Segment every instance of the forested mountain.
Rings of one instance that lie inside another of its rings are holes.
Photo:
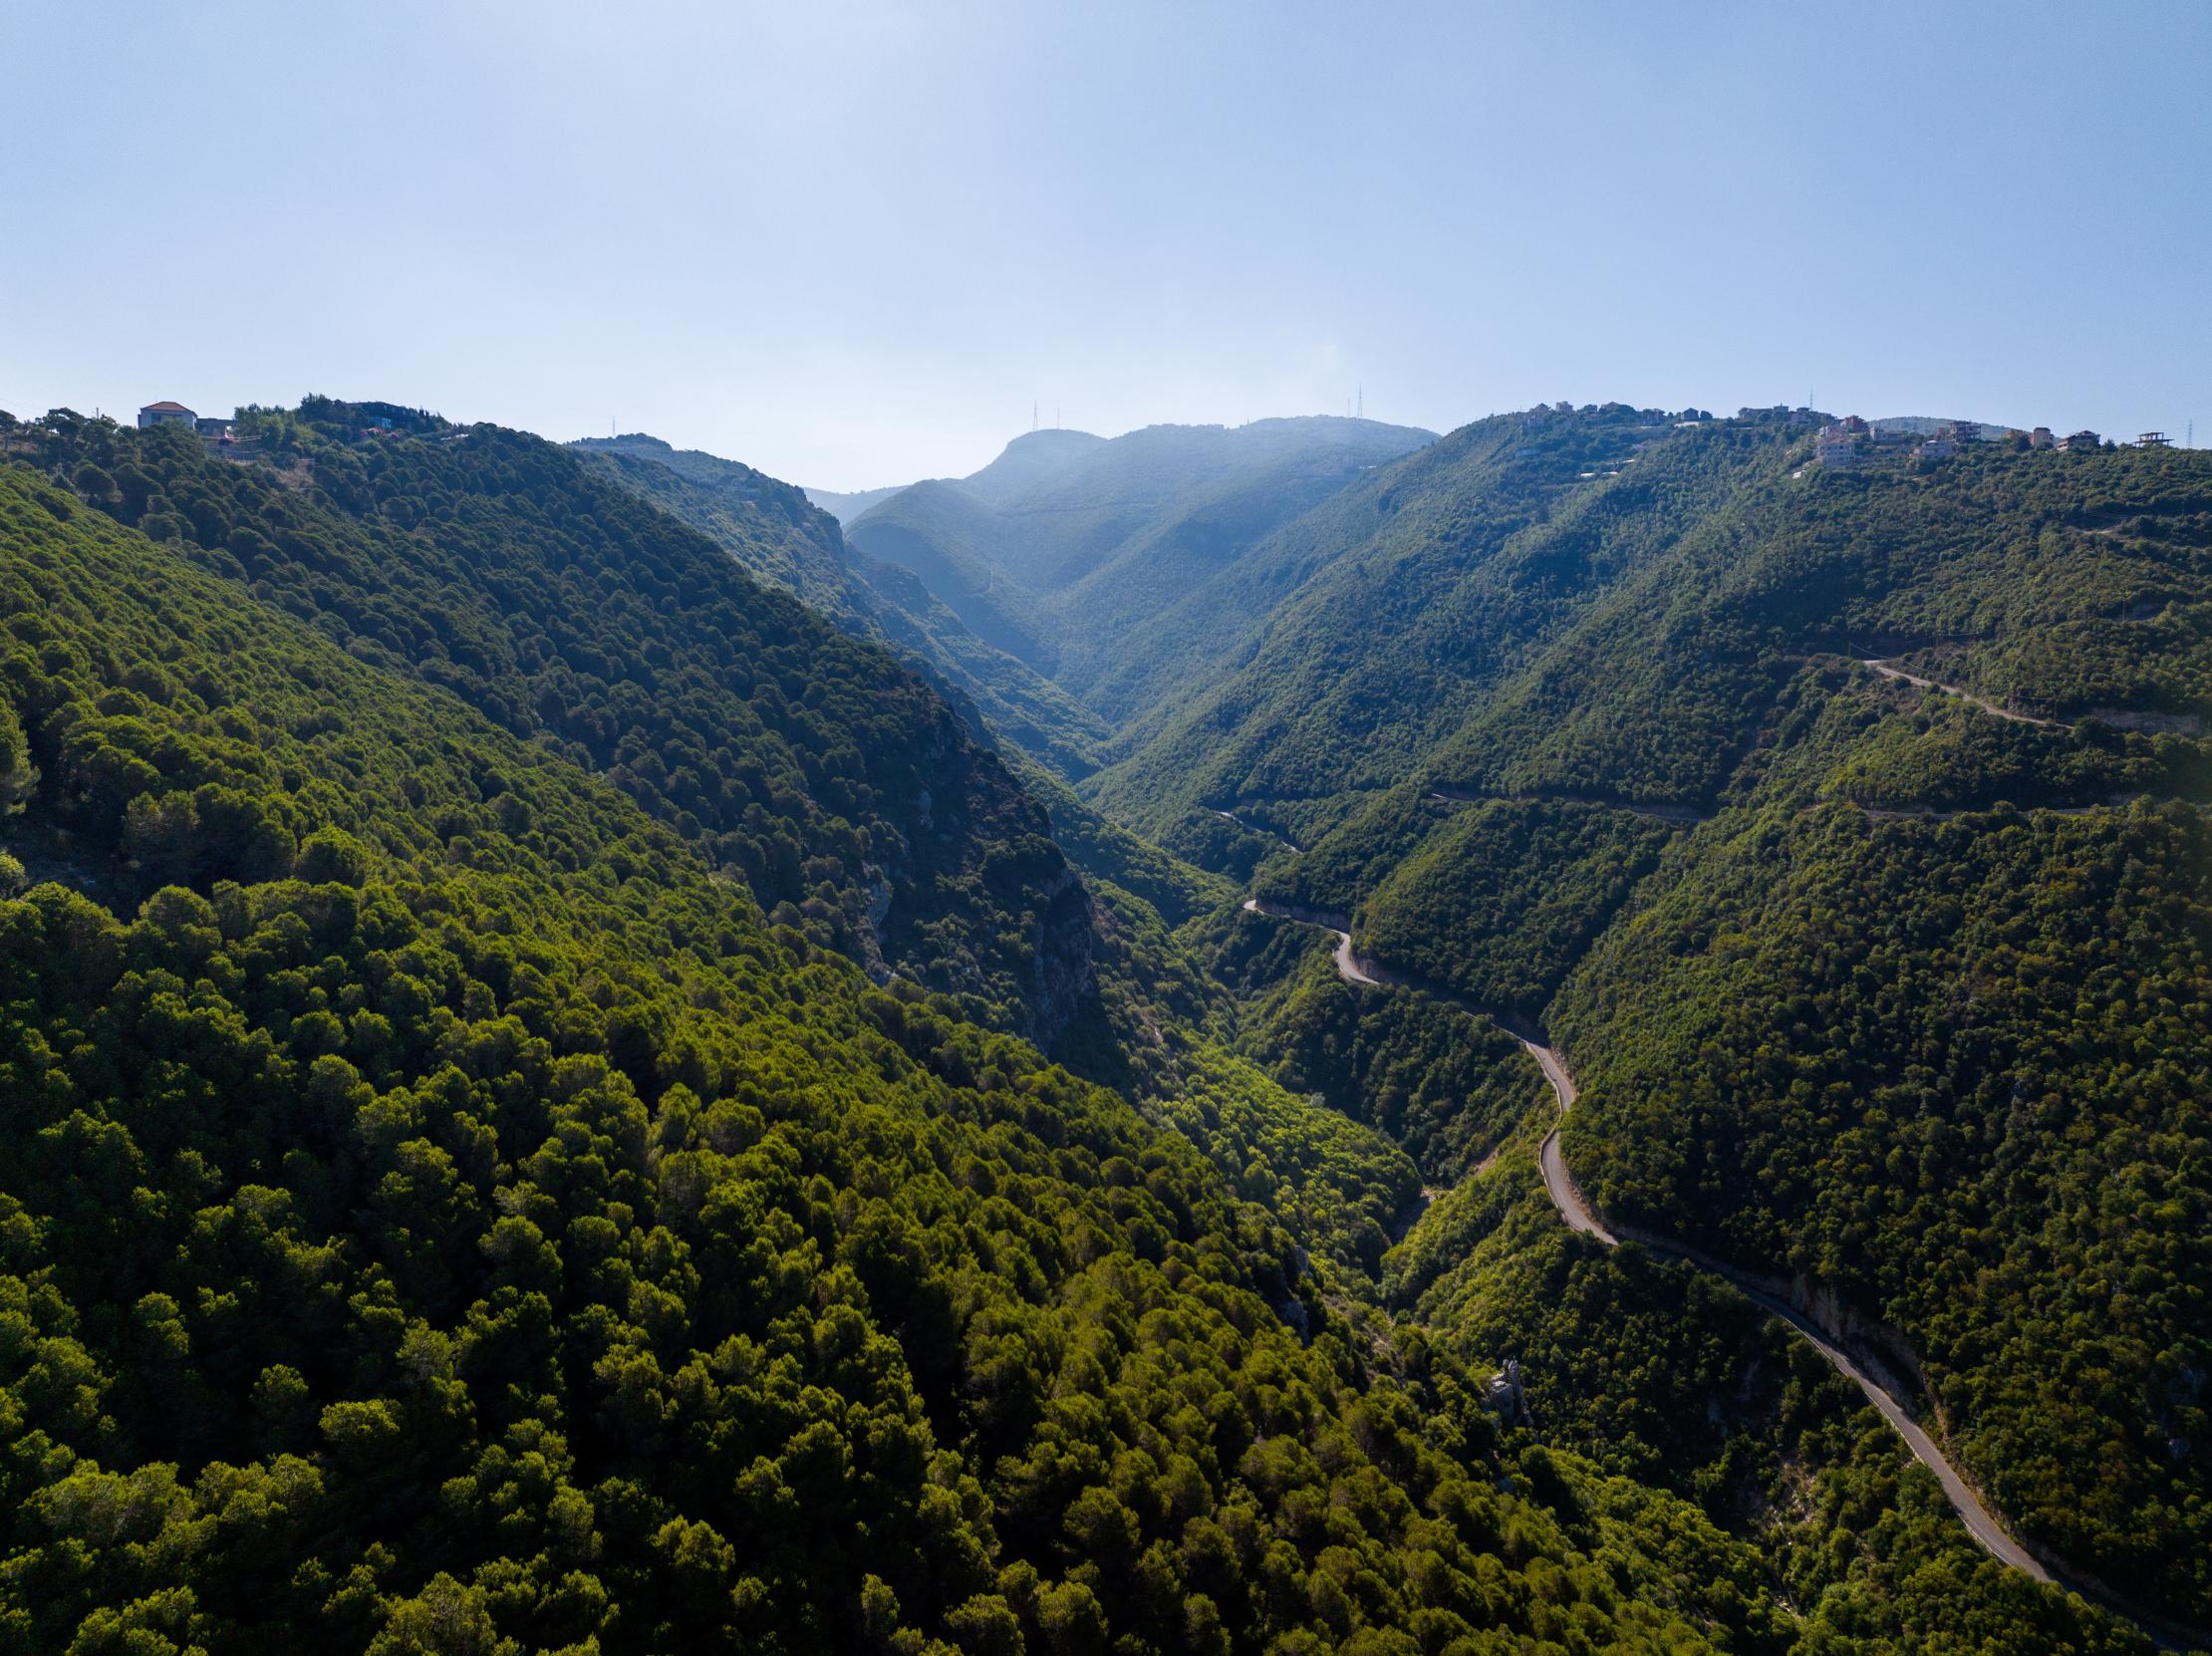
[[[1316,417],[1260,420],[1242,426],[1152,426],[1110,440],[1079,432],[1048,430],[1019,436],[988,466],[965,479],[924,482],[899,493],[851,523],[851,539],[863,552],[913,571],[981,637],[1082,695],[1128,634],[1205,580],[1218,564],[1373,467],[1433,440],[1430,432],[1361,420]]]
[[[929,550],[904,568],[774,478],[641,436],[567,447],[390,406],[244,411],[234,446],[60,414],[0,432],[0,1649],[1088,1652],[2148,1651],[2136,1626],[1987,1554],[1861,1391],[1676,1243],[1765,1277],[1884,1363],[1994,1511],[2074,1582],[2183,1625],[2212,1620],[2204,1471],[2212,1136],[2212,469],[2192,453],[1967,454],[1826,474],[1788,420],[1560,407],[1428,436],[1331,420],[1115,439],[1037,432],[970,479],[903,491],[873,513]],[[1558,1143],[1619,1248],[1561,1225],[1539,1148],[1558,1117],[1536,1043],[1580,1080]]]
[[[1082,886],[1050,840],[1043,813],[938,695],[881,650],[852,639],[795,600],[757,583],[715,544],[641,501],[579,455],[521,432],[447,424],[398,409],[311,400],[297,412],[247,411],[238,426],[264,463],[234,464],[183,430],[123,431],[105,422],[57,418],[24,443],[30,454],[109,513],[316,625],[354,655],[449,690],[510,730],[601,772],[750,889],[765,908],[875,969],[896,969],[957,995],[975,1016],[1049,1040],[1090,998],[1095,939]],[[819,518],[793,491],[776,484],[776,504],[793,517]],[[180,867],[193,867],[189,825],[178,825]]]
[[[1263,899],[1344,917],[1366,959],[1525,1026],[1549,1026],[1584,1093],[1561,1133],[1566,1160],[1600,1212],[1778,1278],[1915,1371],[1956,1459],[2032,1545],[2138,1606],[2201,1626],[2212,1616],[2205,1464],[2212,1170],[2212,464],[2188,452],[2017,453],[1988,444],[1954,458],[1833,475],[1808,466],[1804,433],[1774,419],[1675,429],[1653,420],[1618,477],[1566,475],[1544,505],[1502,464],[1438,528],[1379,557],[1362,542],[1267,618],[1260,648],[1147,756],[1100,774],[1096,800],[1225,867],[1258,858]],[[1455,1135],[1393,1127],[1434,1179],[1461,1170],[1507,1119],[1482,1104]],[[1473,427],[1338,498],[1317,515],[1353,513],[1367,489],[1418,510],[1397,488],[1483,434]],[[1221,839],[1213,806],[1279,832]],[[1546,463],[1540,427],[1512,459]],[[1355,1110],[1363,1088],[1349,1075],[1330,1090]],[[1460,589],[1480,600],[1427,628]],[[1478,505],[1505,519],[1465,532]]]
[[[681,450],[647,433],[632,433],[614,437],[580,439],[567,446],[600,462],[613,477],[714,538],[753,576],[794,593],[813,608],[842,619],[854,614],[860,601],[840,533],[831,517],[811,502],[808,494],[741,463],[693,450]]]
[[[259,460],[199,462],[188,433],[88,431],[59,416],[14,449],[67,470],[70,486],[0,463],[0,662],[11,893],[0,904],[0,1055],[10,1107],[2,1121],[0,1635],[12,1649],[487,1651],[1524,1648],[1534,1639],[1631,1650],[1784,1650],[1795,1635],[1752,1549],[1680,1499],[1499,1433],[1460,1359],[1413,1336],[1353,1332],[1267,1210],[1238,1196],[1190,1142],[903,978],[888,992],[795,926],[774,924],[715,859],[719,843],[503,695],[497,648],[456,599],[399,651],[409,538],[471,550],[439,573],[461,595],[558,577],[544,541],[466,538],[499,498],[536,501],[575,568],[598,535],[643,559],[673,609],[708,578],[555,449],[486,429],[344,438],[354,413],[319,405],[261,425]],[[726,639],[722,675],[764,685],[789,642]],[[342,584],[345,524],[396,565],[378,586]],[[808,633],[808,659],[825,671],[867,660]],[[748,609],[796,632],[785,601],[751,587]],[[607,565],[592,590],[624,610]]]
[[[1106,728],[1059,688],[978,637],[909,571],[871,558],[849,546],[832,517],[803,503],[811,491],[795,490],[740,463],[693,451],[679,451],[651,436],[633,435],[576,443],[627,488],[710,537],[752,574],[786,588],[854,633],[885,643],[986,718],[995,732],[1063,777],[1080,778],[1096,768]]]
[[[1664,416],[1615,405],[1573,415],[1542,411],[1480,421],[1361,480],[1251,549],[1133,641],[1112,692],[1094,697],[1135,717],[1122,742],[1136,750],[1086,786],[1096,801],[1176,848],[1203,858],[1222,835],[1213,810],[1249,804],[1305,845],[1357,795],[1408,775],[1420,755],[1458,730],[1488,690],[1514,677],[1540,644],[1611,586],[1650,564],[1713,512],[1745,469],[1773,463],[1774,439],[1762,429],[1677,433]]]

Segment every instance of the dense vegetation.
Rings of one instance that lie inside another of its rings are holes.
[[[1479,1004],[1527,1018],[1538,1014],[1565,971],[1653,864],[1672,831],[1665,823],[1622,810],[1582,803],[1493,801],[1468,806],[1381,881],[1360,910],[1362,947],[1426,978],[1460,989]]]
[[[1965,653],[1966,679],[1997,703],[2017,700],[2070,714],[2094,704],[2139,714],[2204,715],[2212,616],[2212,502],[2202,460],[2181,452],[2124,451],[2094,456],[1967,454],[1932,471],[1789,475],[1779,463],[1748,474],[1668,558],[1606,596],[1584,621],[1430,758],[1436,775],[1502,792],[1584,792],[1631,800],[1695,803],[1712,798],[1757,738],[1775,697],[1806,657],[1882,657],[1940,646]],[[2173,738],[2126,737],[2110,731],[2132,765],[2149,772],[2193,762]],[[2096,661],[2099,678],[2055,695],[2048,676],[2076,674]],[[2131,538],[2107,522],[2156,521],[2164,538]],[[2035,664],[2032,679],[2003,677],[2001,664]]]
[[[1052,843],[1043,814],[939,695],[880,649],[850,638],[574,454],[530,435],[484,426],[459,428],[404,411],[310,400],[299,412],[250,411],[238,427],[270,463],[242,464],[212,454],[189,431],[53,417],[25,443],[31,455],[105,511],[317,627],[355,656],[445,689],[508,729],[599,771],[751,889],[763,906],[866,964],[956,994],[969,1014],[1048,1039],[1079,1013],[1089,992],[1092,934],[1082,888]]]
[[[2212,1372],[2212,1313],[2205,1304],[2207,1028],[2212,852],[2198,805],[2212,787],[2212,747],[2200,738],[2212,662],[2212,477],[2196,455],[2123,451],[2084,457],[1972,452],[1942,466],[1793,476],[1804,448],[1786,423],[1754,419],[1657,435],[1620,477],[1574,478],[1532,529],[1490,530],[1490,547],[1538,546],[1602,497],[1629,556],[1585,570],[1577,601],[1486,688],[1465,675],[1468,643],[1405,607],[1423,559],[1446,563],[1458,489],[1506,509],[1512,468],[1565,463],[1472,427],[1374,479],[1403,513],[1437,513],[1381,566],[1352,551],[1264,617],[1266,669],[1234,666],[1166,755],[1105,771],[1094,795],[1204,854],[1174,812],[1296,792],[1295,766],[1352,801],[1302,855],[1266,860],[1257,891],[1348,917],[1364,953],[1399,972],[1549,1023],[1587,1090],[1565,1142],[1581,1183],[1606,1210],[1810,1286],[1915,1349],[1955,1458],[2029,1538],[2140,1603],[2201,1624],[2209,1615],[2202,1376]],[[1279,978],[1246,986],[1257,1054],[1296,1085]],[[1870,656],[2058,723],[2023,723],[1868,672]],[[1399,670],[1355,661],[1337,698],[1319,681],[1349,636],[1418,655]],[[1479,1331],[1500,1327],[1494,1298],[1431,1306]],[[1316,535],[1357,503],[1352,489],[1296,527]],[[1504,550],[1474,564],[1479,582],[1510,577]],[[1407,675],[1393,694],[1351,692],[1393,670]],[[1632,494],[1665,476],[1665,500]]]
[[[1198,854],[1191,837],[1205,809],[1242,800],[1315,799],[1403,782],[1514,681],[1539,649],[1707,521],[1741,478],[1773,463],[1778,437],[1763,427],[1678,432],[1659,413],[1614,406],[1570,415],[1541,411],[1477,422],[1362,479],[1252,548],[1131,640],[1123,670],[1132,685],[1093,704],[1159,709],[1122,733],[1129,755],[1085,784],[1088,795],[1177,851]],[[1551,783],[1551,788],[1610,797],[1612,789]],[[1491,792],[1542,792],[1544,784],[1487,788]],[[1478,781],[1476,772],[1437,771],[1449,781]]]
[[[2203,1300],[2212,1210],[2212,831],[2198,806],[2148,803],[2070,814],[2001,808],[1932,822],[1816,803],[1822,769],[1851,743],[1862,712],[1810,696],[1797,704],[1753,806],[1700,832],[1702,855],[1673,864],[1566,987],[1556,1020],[1587,1088],[1565,1141],[1583,1188],[1610,1210],[1783,1272],[1800,1271],[1901,1330],[1923,1359],[1954,1444],[2005,1512],[2081,1567],[2143,1596],[2190,1609],[2207,1601],[2202,1376],[2212,1362],[2212,1311]]]
[[[1389,1263],[1389,1295],[1451,1349],[1519,1354],[1530,1427],[1507,1441],[1532,1439],[1588,1454],[1616,1473],[1676,1488],[1726,1527],[1756,1539],[1791,1601],[1803,1610],[1797,1648],[1807,1652],[1948,1648],[1997,1651],[2147,1651],[2147,1639],[1990,1559],[1958,1524],[1937,1485],[1860,1394],[1811,1350],[1714,1276],[1630,1245],[1612,1251],[1564,1232],[1550,1212],[1524,1142],[1475,1184],[1446,1198]]]
[[[1065,778],[1079,777],[1096,768],[1105,727],[1055,685],[977,637],[909,570],[870,558],[847,545],[835,519],[807,505],[803,493],[741,464],[635,434],[574,444],[606,466],[611,476],[655,505],[704,533],[756,576],[785,587],[851,632],[882,642],[926,673],[947,692],[974,707],[992,730]]]
[[[1017,442],[932,519],[929,487],[886,501],[882,521],[935,535],[931,582],[857,553],[795,489],[638,437],[579,451],[388,407],[316,401],[244,416],[239,450],[58,414],[1,439],[0,716],[0,1649],[1258,1651],[2142,1649],[2119,1623],[1988,1560],[1856,1393],[1710,1275],[1570,1236],[1549,1211],[1531,1154],[1554,1109],[1535,1065],[1475,1003],[1547,1025],[1584,1086],[1563,1138],[1577,1178],[1604,1210],[1800,1283],[1919,1361],[1933,1427],[2017,1529],[2141,1603],[2212,1620],[2203,1376],[2211,1371],[2212,862],[2212,476],[2189,454],[2012,455],[1827,476],[1780,418],[1695,423],[1614,406],[1492,419],[1389,464],[1231,471],[1065,432]],[[1346,921],[1408,989],[1346,985],[1320,929],[1241,913],[1232,882]],[[1868,671],[1867,656],[2052,722],[2020,722]],[[1527,1413],[1485,1409],[1482,1380],[1508,1354],[1524,1362]]]
[[[909,984],[888,993],[794,928],[776,926],[687,838],[557,746],[523,737],[398,662],[370,659],[205,568],[204,544],[154,540],[15,467],[0,468],[0,653],[13,840],[41,882],[0,905],[0,1056],[10,1108],[0,1123],[0,1638],[17,1650],[1218,1650],[1782,1647],[1790,1634],[1751,1552],[1686,1505],[1557,1454],[1499,1463],[1469,1375],[1444,1352],[1348,1339],[1282,1231],[1177,1135]]]
[[[1488,1020],[1428,994],[1368,996],[1344,983],[1335,969],[1326,933],[1232,911],[1192,936],[1215,971],[1241,997],[1240,1043],[1291,1092],[1316,1094],[1333,1110],[1379,1129],[1405,1149],[1431,1184],[1450,1184],[1466,1176],[1535,1109],[1549,1107],[1551,1093],[1518,1043]]]

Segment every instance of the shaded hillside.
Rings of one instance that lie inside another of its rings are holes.
[[[1094,769],[1106,729],[1057,687],[976,636],[910,571],[854,552],[829,516],[798,503],[801,493],[737,462],[693,451],[679,452],[651,436],[633,436],[576,443],[630,490],[715,540],[753,574],[789,589],[850,632],[884,643],[983,716],[993,731],[1064,777],[1081,777]]]
[[[942,698],[879,648],[850,638],[790,597],[761,585],[715,543],[647,504],[580,455],[532,436],[488,426],[456,427],[403,411],[312,401],[296,414],[251,411],[239,423],[259,458],[247,464],[215,456],[188,433],[64,419],[27,440],[26,448],[113,514],[319,627],[358,656],[449,690],[505,726],[601,772],[752,890],[764,906],[877,970],[896,969],[959,996],[972,1014],[1049,1039],[1089,1000],[1095,939],[1082,886],[1051,841],[1044,815]],[[789,525],[827,524],[791,490],[761,478],[762,500]],[[784,533],[775,541],[808,580],[835,544]],[[372,414],[396,423],[361,436]]]

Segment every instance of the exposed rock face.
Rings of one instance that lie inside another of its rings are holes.
[[[2192,737],[2201,734],[2201,717],[2193,713],[2173,713],[2149,710],[2106,707],[2093,707],[2083,716],[2099,721],[2116,729],[2152,734],[2169,733]]]
[[[1098,942],[1090,895],[1052,837],[1048,816],[991,751],[971,740],[961,716],[948,704],[915,768],[916,782],[899,820],[904,842],[878,847],[890,898],[879,913],[871,903],[869,918],[883,965],[941,991],[1013,1001],[1008,1021],[1016,1032],[1047,1049],[1094,994]],[[968,969],[957,966],[958,953],[944,947],[948,929],[976,945]],[[976,920],[993,914],[1008,922],[995,949]],[[1020,938],[1019,947],[1002,947],[1008,934]]]
[[[1508,1357],[1499,1372],[1491,1377],[1485,1389],[1484,1402],[1509,1425],[1528,1425],[1533,1423],[1525,1402],[1521,1365],[1517,1359]]]
[[[1095,953],[1097,942],[1090,894],[1073,868],[1062,862],[1058,876],[1035,894],[1034,947],[1026,996],[1031,1015],[1031,1038],[1047,1048],[1074,1018],[1078,1010],[1096,991]]]

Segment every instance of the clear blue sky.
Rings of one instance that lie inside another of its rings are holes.
[[[643,428],[818,486],[859,487],[973,469],[1042,408],[1090,430],[1341,410],[1363,385],[1368,414],[1441,428],[1541,398],[1716,407],[1814,399],[1835,412],[1950,414],[2124,432],[2212,419],[2212,4],[1824,4],[966,6],[163,3],[0,4],[0,409],[125,409],[169,396],[208,412],[317,392],[404,402],[565,436]]]

